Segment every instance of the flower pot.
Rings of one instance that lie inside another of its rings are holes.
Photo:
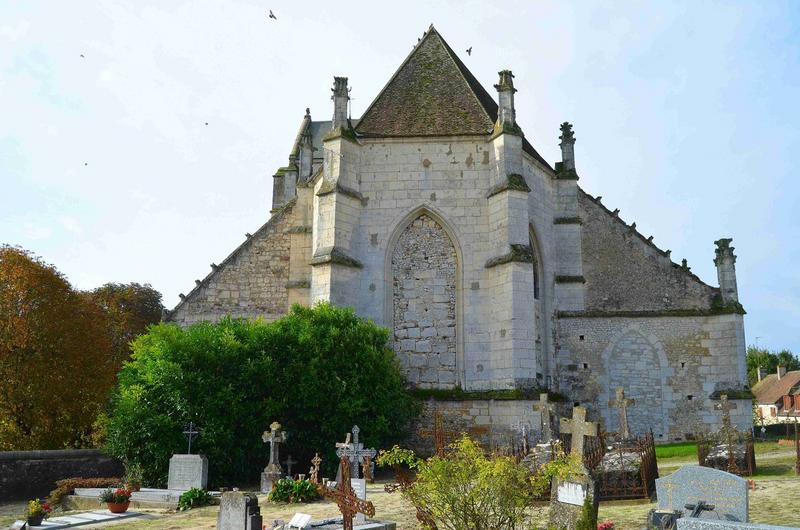
[[[126,512],[129,506],[130,501],[122,503],[115,503],[109,502],[107,503],[108,509],[111,513],[122,513]]]
[[[39,515],[37,516],[31,516],[27,518],[27,525],[30,526],[37,526],[41,525],[42,521],[43,521],[44,517],[43,515]]]

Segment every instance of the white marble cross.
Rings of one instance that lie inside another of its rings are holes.
[[[573,409],[573,415],[572,419],[561,418],[560,423],[560,429],[562,433],[571,434],[571,455],[583,458],[584,436],[597,436],[597,424],[593,422],[586,422],[586,408],[576,405]]]
[[[609,406],[614,407],[619,409],[619,432],[621,440],[627,440],[630,436],[627,411],[627,407],[635,405],[635,399],[627,398],[625,396],[624,388],[620,387],[616,389],[616,398],[609,401]]]

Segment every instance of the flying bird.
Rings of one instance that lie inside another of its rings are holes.
[[[277,17],[273,14],[272,10],[269,10],[269,18],[276,20],[277,20]]]
[[[466,51],[468,54],[469,55],[471,56],[472,48],[472,46],[470,46]]]
[[[207,122],[205,122],[205,124],[207,127],[209,123]]]
[[[88,166],[88,163],[86,162],[85,161],[84,166]]]
[[[80,54],[80,56],[81,58],[85,58],[84,54]]]

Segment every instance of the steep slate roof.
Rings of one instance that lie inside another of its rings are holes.
[[[487,135],[491,133],[497,119],[498,107],[494,100],[457,56],[432,25],[363,115],[355,129],[357,135],[365,137],[397,137]],[[527,140],[523,139],[523,149],[550,169],[549,164],[539,155]]]
[[[777,374],[771,374],[767,376],[753,386],[752,391],[759,403],[765,405],[774,403],[781,400],[782,396],[792,394],[791,390],[800,383],[800,370],[787,372],[779,381]]]

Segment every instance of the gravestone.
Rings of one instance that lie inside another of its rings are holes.
[[[266,493],[270,492],[274,483],[276,483],[282,476],[282,469],[279,463],[279,444],[285,442],[288,436],[281,428],[281,424],[277,422],[273,422],[270,426],[270,430],[263,433],[262,437],[263,443],[270,443],[270,461],[261,475],[261,492]]]
[[[255,494],[236,491],[222,493],[218,515],[217,530],[261,530],[263,525],[262,518],[258,504],[258,499]]]
[[[177,454],[172,456],[169,463],[168,482],[168,489],[185,491],[194,488],[206,489],[208,481],[208,460],[204,455],[181,454]]]
[[[670,475],[656,480],[656,487],[659,511],[673,511],[688,512],[686,505],[703,501],[714,506],[713,512],[702,512],[699,519],[719,519],[748,522],[748,494],[747,481],[741,477],[716,469],[695,465],[686,465]]]
[[[682,518],[677,520],[677,524],[676,528],[679,530],[798,530],[798,527],[791,527],[739,522],[727,521],[720,521],[703,519],[689,518]]]
[[[171,458],[169,463],[168,478],[168,489],[173,490],[188,490],[192,488],[198,488],[205,489],[208,481],[208,459],[204,456],[191,454],[192,441],[200,432],[194,423],[190,422],[182,433],[186,435],[188,442],[187,454],[174,454]]]
[[[553,479],[552,483],[549,516],[549,526],[558,530],[575,529],[580,521],[587,523],[592,527],[596,524],[599,502],[599,497],[595,481],[591,474],[583,465],[583,457],[584,437],[597,435],[597,423],[586,422],[586,409],[577,405],[573,410],[573,416],[570,421],[563,417],[560,421],[561,432],[571,434],[571,448],[570,457],[579,460],[581,464],[581,472],[576,476],[565,479]]]
[[[354,493],[357,498],[363,501],[366,501],[366,479],[351,479],[351,486]],[[363,513],[359,513],[355,514],[354,521],[355,524],[362,524],[366,521],[366,517]]]

